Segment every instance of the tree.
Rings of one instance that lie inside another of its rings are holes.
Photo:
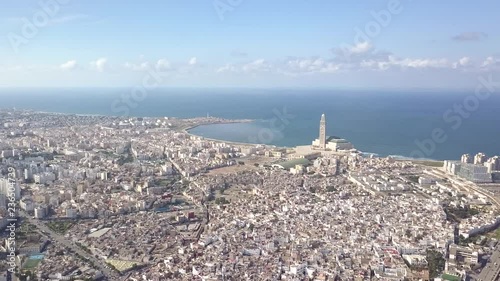
[[[422,234],[418,234],[415,238],[414,241],[417,242],[423,239],[424,236]]]
[[[230,202],[224,197],[220,197],[216,199],[215,202],[216,204],[221,205],[227,204]]]
[[[409,176],[408,178],[411,182],[416,183],[418,183],[419,176],[417,176],[411,175],[413,176]]]
[[[427,251],[427,259],[429,266],[429,277],[432,278],[436,278],[440,273],[444,271],[445,265],[445,260],[442,254],[442,253],[439,252],[435,250],[430,249],[428,250]]]

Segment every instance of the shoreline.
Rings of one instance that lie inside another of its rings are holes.
[[[198,127],[200,126],[211,125],[221,124],[225,124],[242,123],[240,124],[248,123],[252,123],[256,121],[257,120],[251,119],[233,119],[235,120],[220,118],[223,120],[210,123],[203,123],[191,125],[187,127],[180,129],[188,133],[190,133],[188,131]],[[178,118],[181,120],[189,120],[185,118],[184,118]],[[204,117],[194,117],[197,118],[206,118]],[[208,117],[211,118],[219,118],[217,117]],[[193,119],[194,118],[189,118],[189,119]]]
[[[35,113],[39,114],[60,115],[72,116],[85,117],[106,117],[119,118],[123,116],[112,115],[94,114],[90,114],[70,113],[60,112],[42,111],[31,109],[11,108],[0,108],[0,111],[6,111],[13,110],[18,111]]]
[[[264,144],[240,142],[205,137],[190,132],[188,131],[201,126],[206,126],[210,125],[223,124],[251,123],[257,121],[256,119],[229,119],[219,118],[222,120],[213,120],[213,122],[188,125],[187,127],[181,128],[178,130],[190,136],[198,137],[206,140],[248,147],[249,146],[261,146],[286,149],[293,149],[301,144],[299,144],[293,147],[273,145],[274,144]],[[166,117],[164,116],[145,116],[141,117],[133,116],[120,116],[96,114],[84,114],[70,113],[56,112],[42,111],[30,109],[12,108],[0,108],[0,111],[7,111],[12,110],[36,113],[41,114],[51,114],[61,116],[67,115],[67,116],[90,117],[99,117],[122,118],[151,118]],[[359,153],[366,155],[373,155],[379,158],[386,158],[390,157],[398,161],[409,161],[432,162],[442,162],[446,160],[432,159],[426,159],[413,158],[400,155],[388,155],[384,156],[377,153],[369,152],[365,152],[358,150]],[[172,117],[168,117],[180,120],[199,119],[207,117],[198,117],[184,118]],[[211,118],[220,119],[217,117],[208,117]]]
[[[190,132],[188,131],[201,126],[207,126],[221,124],[236,124],[241,123],[239,124],[250,123],[254,122],[257,120],[249,119],[244,119],[242,120],[228,120],[228,122],[220,122],[205,124],[197,124],[183,129],[183,132],[191,136],[202,138],[206,140],[225,143],[238,145],[243,146],[255,146],[259,145],[271,147],[282,148],[289,148],[287,147],[283,147],[274,145],[266,144],[260,144],[230,141],[220,139],[210,138],[203,136],[201,136]]]
[[[247,122],[241,122],[237,120],[232,121],[234,122],[225,122],[205,124],[200,124],[189,127],[184,130],[185,133],[191,136],[199,137],[211,141],[222,142],[230,144],[242,145],[247,146],[255,146],[260,145],[268,147],[280,148],[289,149],[293,149],[298,146],[305,145],[309,144],[298,144],[292,147],[275,145],[273,144],[261,144],[232,141],[207,137],[199,135],[189,132],[189,130],[193,129],[200,126],[206,126],[220,124],[245,123],[250,123],[256,120],[245,121]],[[359,153],[367,156],[372,155],[378,158],[392,158],[397,161],[412,161],[412,162],[416,161],[423,162],[442,162],[447,160],[432,159],[424,158],[413,158],[401,155],[382,155],[378,153],[370,152],[366,152],[358,150]]]

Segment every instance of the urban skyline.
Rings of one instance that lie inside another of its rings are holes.
[[[0,249],[6,258],[0,260],[1,280],[35,280],[100,279],[113,281],[140,280],[192,280],[198,278],[218,280],[350,280],[355,277],[371,280],[435,279],[451,281],[470,278],[483,281],[495,281],[500,275],[500,245],[497,237],[500,224],[500,157],[478,153],[474,157],[464,154],[459,161],[434,161],[399,159],[362,154],[343,138],[327,137],[324,129],[311,145],[288,148],[256,144],[230,143],[193,135],[187,130],[198,125],[250,121],[203,117],[193,119],[72,115],[0,109],[0,228],[5,228],[4,242]],[[326,115],[321,115],[320,128],[326,123]],[[322,138],[326,148],[319,146]]]
[[[500,281],[500,74],[499,1],[373,0],[351,1],[311,0],[157,0],[28,0],[3,2],[0,14],[0,132],[0,281],[194,281]]]

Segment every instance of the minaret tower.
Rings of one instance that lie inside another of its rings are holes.
[[[319,137],[319,148],[325,150],[326,148],[326,121],[325,114],[322,114],[320,122]]]

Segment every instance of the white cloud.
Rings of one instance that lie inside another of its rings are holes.
[[[416,68],[442,68],[447,67],[449,66],[448,61],[447,59],[413,59],[407,58],[400,61],[394,61],[394,62],[397,66],[398,64],[403,67]]]
[[[271,67],[271,65],[267,63],[264,59],[258,59],[254,61],[243,65],[242,70],[245,72],[258,72],[269,71]]]
[[[281,72],[290,74],[290,72],[296,74],[302,74],[325,73],[332,73],[337,71],[341,69],[341,64],[330,61],[320,58],[301,58],[297,59],[294,59],[286,61],[282,68]]]
[[[108,69],[108,59],[106,58],[100,58],[95,61],[92,61],[90,64],[92,68],[97,70],[99,72],[103,72]]]
[[[368,52],[372,50],[373,49],[373,45],[370,42],[366,41],[365,42],[359,43],[353,46],[349,49],[347,50],[352,54],[363,54]]]
[[[164,71],[170,69],[171,69],[171,64],[168,60],[164,59],[160,59],[156,62],[144,61],[140,63],[133,63],[127,62],[123,65],[125,69],[136,71],[146,71],[154,68],[159,71]]]
[[[255,73],[260,73],[272,71],[270,70],[274,68],[274,66],[265,60],[263,59],[258,59],[251,62],[243,64],[227,64],[221,67],[216,68],[216,73],[221,73],[228,72],[239,73],[243,72],[250,73],[250,72]]]
[[[73,70],[79,67],[76,60],[70,60],[65,63],[61,64],[60,67],[61,69],[66,71]]]
[[[364,60],[360,63],[360,67],[362,68],[369,69],[381,69],[381,65],[379,64],[382,62],[378,62],[374,60]]]
[[[442,58],[440,59],[428,59],[430,58],[420,59],[404,58],[402,59],[392,55],[391,55],[386,59],[367,59],[360,62],[359,67],[363,69],[382,70],[387,70],[391,68],[400,68],[404,69],[409,68],[417,69],[432,68],[445,68],[450,66],[447,59]]]
[[[149,62],[144,62],[137,64],[126,62],[124,65],[125,68],[130,70],[137,71],[146,71],[146,70],[151,68],[151,67]]]
[[[341,64],[337,64],[330,62],[325,65],[325,66],[320,69],[320,72],[325,73],[333,73],[338,71],[341,70],[342,65]]]
[[[264,59],[258,59],[245,64],[227,64],[216,69],[216,73],[251,73],[255,74],[262,73],[269,73],[282,74],[288,76],[309,75],[317,73],[333,73],[341,70],[342,64],[330,60],[326,60],[322,58],[312,57],[314,58],[289,58],[282,60],[272,61],[268,61]]]
[[[298,59],[290,60],[285,64],[291,69],[301,71],[314,71],[320,69],[325,65],[325,61],[322,59],[318,58],[316,59]]]
[[[165,59],[159,59],[156,64],[156,69],[159,70],[163,70],[170,69],[171,67],[171,65],[169,61]]]
[[[466,66],[464,65],[468,65],[472,62],[471,61],[470,57],[464,57],[460,59],[459,62],[460,64]]]
[[[128,71],[146,71],[151,70],[162,71],[170,77],[172,81],[197,76],[201,79],[210,79],[211,75],[226,81],[224,77],[226,73],[242,80],[247,76],[258,78],[256,83],[261,80],[299,77],[309,81],[316,79],[347,77],[351,75],[360,76],[360,72],[368,78],[377,77],[385,77],[386,73],[411,76],[412,70],[418,70],[419,75],[435,75],[439,71],[439,75],[457,76],[488,71],[500,71],[500,58],[494,57],[481,58],[465,56],[459,59],[449,60],[445,58],[434,58],[422,57],[418,58],[399,57],[388,52],[382,52],[376,49],[358,46],[357,50],[372,50],[362,55],[354,56],[349,60],[344,60],[335,56],[327,57],[285,57],[272,60],[261,58],[255,60],[235,59],[226,64],[213,64],[208,67],[198,67],[195,56],[187,61],[179,61],[171,62],[166,59],[145,60],[143,59],[125,63],[121,62],[120,67],[110,62],[109,58],[103,57],[95,60],[87,64],[83,64],[79,58],[47,65],[0,65],[0,71],[15,73],[20,76],[22,72],[38,76],[38,73],[45,75],[60,74],[61,70],[68,71],[67,75],[73,75],[68,72],[77,69],[73,79],[80,79],[79,76],[88,74],[88,70],[103,72],[115,72],[122,75],[115,75],[124,81],[134,75],[141,75]]]
[[[483,63],[481,65],[482,68],[493,67],[500,66],[500,59],[496,59],[496,58],[489,56],[491,57],[487,57]]]
[[[268,72],[290,76],[320,74],[328,74],[353,71],[364,70],[385,71],[391,69],[395,70],[410,69],[443,69],[452,67],[448,60],[443,58],[401,58],[391,55],[388,56],[375,54],[368,59],[364,59],[359,61],[342,62],[335,59],[327,59],[318,57],[306,58],[288,58],[284,60],[268,61],[264,59],[260,59],[244,64],[227,64],[216,69],[216,73],[230,72],[237,73],[241,72],[252,73],[270,73]],[[470,59],[462,59],[461,63],[468,66]]]
[[[349,45],[345,44],[339,48],[335,48],[332,50],[333,52],[339,60],[351,60],[360,57],[364,57],[374,51],[374,47],[370,42],[367,41],[353,45]]]
[[[460,68],[464,68],[472,66],[472,62],[470,57],[463,57],[457,62],[453,63],[452,68],[456,69]]]
[[[227,65],[217,68],[216,72],[218,73],[231,72],[238,72],[238,68],[235,66],[231,64],[225,64]]]

